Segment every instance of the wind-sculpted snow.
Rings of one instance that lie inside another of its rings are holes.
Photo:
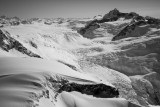
[[[99,102],[100,103],[98,98],[103,98],[103,100],[108,101],[108,104],[112,103],[112,101],[117,102],[117,104],[122,104],[126,106],[126,107],[130,107],[131,106],[127,106],[129,102],[125,100],[121,100],[125,102],[125,103],[121,102],[121,103],[116,101],[120,99],[113,99],[110,103],[110,99],[104,99],[107,98],[118,97],[118,90],[110,85],[104,83],[104,84],[92,77],[88,75],[77,72],[62,64],[55,61],[49,61],[40,59],[30,58],[0,58],[1,62],[0,63],[0,96],[0,100],[1,106],[6,107],[29,107],[35,106],[40,107],[45,107],[44,103],[45,103],[46,100],[50,105],[46,107],[64,107],[58,104],[62,102],[58,100],[60,96],[63,97],[63,101],[69,101],[70,97],[66,98],[63,93],[70,92],[74,92],[72,91],[80,92],[82,94],[91,95],[95,96],[94,100],[98,103]],[[74,95],[78,98],[80,96],[78,95]],[[87,106],[87,103],[83,105]],[[102,106],[106,106],[103,103]],[[83,107],[81,104],[79,107]],[[118,105],[116,106],[120,107],[122,106]],[[77,101],[82,101],[77,99]],[[91,99],[94,99],[91,97],[90,95]],[[133,107],[137,107],[136,105]],[[73,102],[68,102],[71,103]]]
[[[133,104],[125,100],[120,98],[104,99],[99,99],[93,98],[89,96],[86,96],[82,94],[75,92],[70,93],[64,92],[63,92],[60,97],[59,99],[63,101],[61,102],[64,103],[60,106],[65,107],[98,107],[96,106],[105,107],[107,106],[112,107],[140,107],[140,106]],[[69,100],[66,100],[67,99]]]

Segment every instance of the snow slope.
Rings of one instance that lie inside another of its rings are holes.
[[[105,99],[101,98],[101,99],[94,98],[90,96],[88,96],[75,92],[70,93],[64,92],[60,95],[59,101],[60,100],[62,100],[62,103],[61,107],[98,107],[96,106],[104,107],[108,106],[109,107],[140,107],[140,106],[132,104],[133,103],[130,103],[124,99],[120,98],[115,98],[109,99],[111,98]]]
[[[75,71],[63,64],[56,62],[58,61],[53,61],[45,60],[34,58],[13,58],[3,57],[5,58],[0,58],[0,72],[1,70],[0,77],[0,100],[1,106],[6,107],[20,107],[24,106],[26,107],[30,106],[43,107],[56,107],[75,107],[72,102],[72,99],[76,101],[76,106],[81,107],[88,106],[86,105],[90,105],[94,104],[90,102],[94,101],[97,106],[100,102],[102,107],[107,105],[106,104],[114,105],[114,103],[117,107],[121,107],[121,105],[125,105],[127,107],[131,107],[129,106],[128,105],[128,101],[124,100],[116,99],[107,99],[93,98],[93,96],[87,97],[87,95],[83,95],[79,93],[69,92],[64,92],[60,93],[59,89],[62,84],[63,87],[63,81],[60,80],[66,79],[70,82],[75,82],[78,84],[91,84],[100,84],[101,82],[95,78],[86,74],[80,73]],[[103,84],[113,87],[112,85],[106,83]],[[56,97],[58,94],[58,98]],[[136,105],[133,107],[137,107]]]
[[[90,40],[88,40],[84,38],[80,35],[74,31],[65,27],[56,27],[56,25],[51,25],[51,26],[39,23],[37,25],[37,23],[35,24],[27,25],[11,26],[3,28],[2,29],[5,35],[7,31],[8,36],[12,37],[13,38],[22,44],[23,44],[23,46],[32,52],[38,55],[42,58],[49,59],[54,59],[59,61],[64,62],[77,67],[75,55],[71,54],[69,50],[78,47],[80,47],[79,43],[85,43]],[[21,54],[13,48],[9,50],[9,53],[16,56],[19,55],[17,56],[27,57],[27,55],[23,54]]]

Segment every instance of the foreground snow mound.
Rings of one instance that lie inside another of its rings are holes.
[[[110,99],[110,98],[105,99],[103,98],[99,99],[89,96],[84,95],[76,92],[69,93],[65,92],[63,92],[60,96],[58,100],[61,100],[61,107],[140,107],[140,106],[133,104],[129,102],[124,99],[120,98],[114,98]]]

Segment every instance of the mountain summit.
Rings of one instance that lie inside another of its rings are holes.
[[[104,15],[103,19],[107,19],[111,18],[118,17],[120,14],[119,10],[116,8],[112,10],[108,13],[109,14]]]

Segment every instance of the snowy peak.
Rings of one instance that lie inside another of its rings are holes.
[[[110,12],[105,15],[104,14],[103,20],[104,20],[108,21],[106,20],[111,21],[115,21],[119,19],[119,18],[130,19],[136,18],[134,19],[142,18],[140,15],[134,12],[127,13],[123,13],[118,10],[115,8],[115,9],[110,11]]]
[[[119,11],[119,10],[115,8],[105,15],[104,16],[103,18],[99,19],[98,18],[88,22],[86,26],[81,28],[78,32],[86,38],[93,39],[99,37],[103,37],[108,35],[104,34],[101,34],[99,35],[100,32],[98,32],[98,36],[96,32],[100,30],[106,32],[106,29],[109,35],[113,35],[114,36],[113,41],[121,38],[125,38],[129,36],[125,36],[126,34],[130,34],[126,32],[130,32],[133,31],[138,27],[144,25],[148,25],[148,24],[152,26],[153,25],[158,26],[160,23],[160,19],[158,19],[150,17],[145,17],[141,16],[138,14],[134,12],[127,13],[123,13]],[[139,36],[138,34],[137,36]]]
[[[107,19],[119,16],[120,14],[119,10],[117,10],[116,8],[112,10],[107,14],[103,17],[103,19]]]

